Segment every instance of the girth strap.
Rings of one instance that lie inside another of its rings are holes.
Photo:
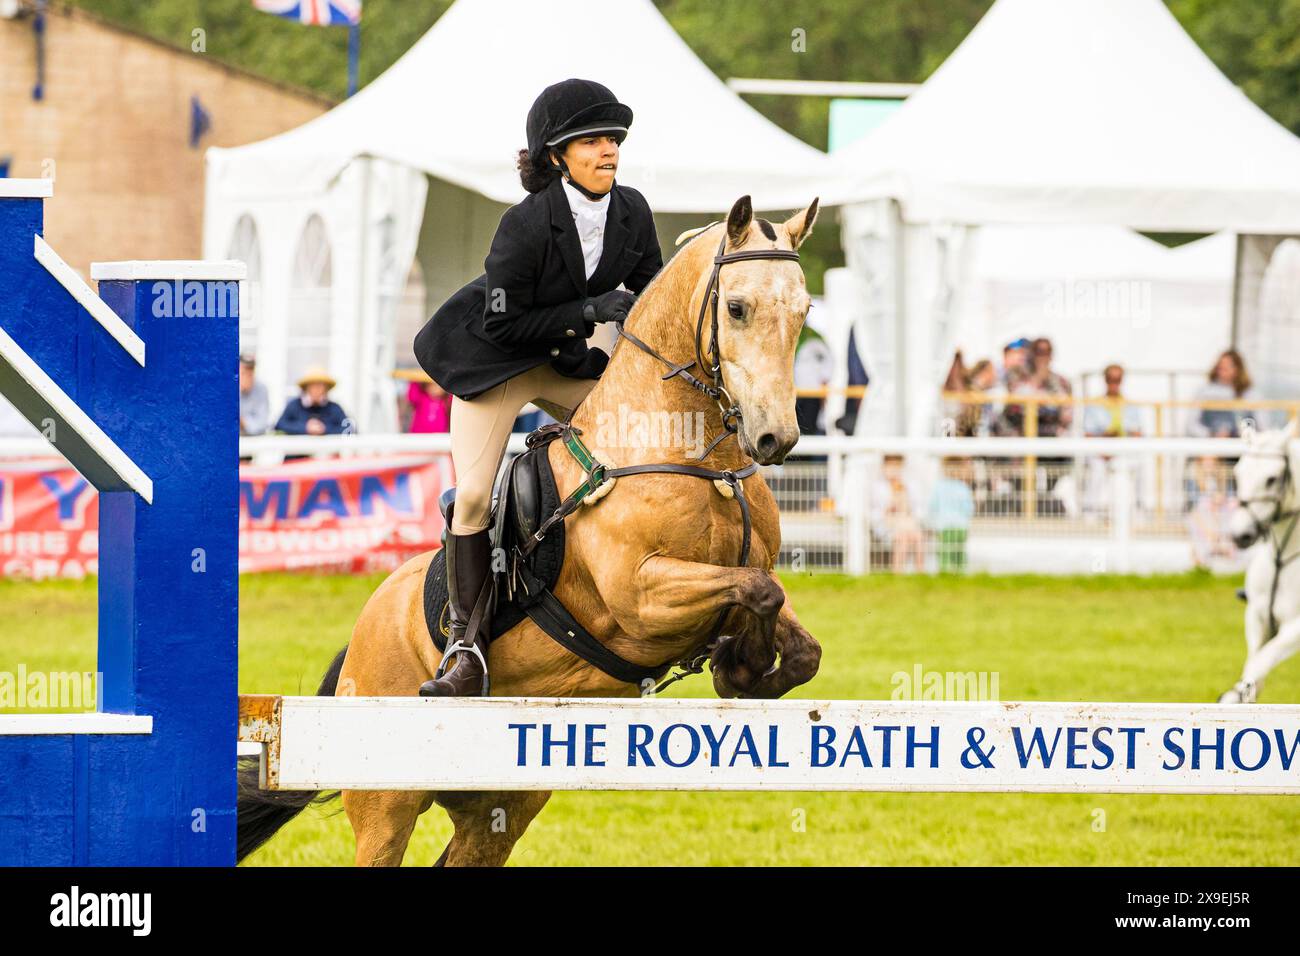
[[[580,624],[548,588],[542,591],[539,600],[525,609],[525,613],[551,638],[571,652],[617,680],[638,685],[647,680],[656,680],[668,670],[671,664],[649,667],[630,662],[610,650]]]
[[[542,427],[528,436],[527,445],[532,449],[559,438],[587,473],[587,477],[541,524],[535,534],[516,550],[516,568],[527,575],[526,559],[540,544],[550,529],[578,508],[585,497],[606,480],[623,476],[655,473],[678,474],[726,483],[732,490],[742,515],[742,539],[739,560],[740,568],[747,565],[751,548],[752,526],[749,504],[741,480],[757,472],[758,464],[752,461],[741,469],[714,470],[694,465],[670,463],[633,465],[620,468],[609,468],[597,461],[579,437],[581,432],[568,423],[553,423]],[[614,653],[586,630],[549,589],[540,588],[539,597],[523,610],[544,632],[563,647],[617,680],[640,685],[647,680],[658,680],[672,667],[673,661],[654,667],[635,664]],[[702,653],[695,653],[682,662],[683,672],[658,685],[659,690],[688,673],[699,673],[711,647],[711,642]],[[719,615],[713,631],[720,629],[728,611],[725,607]],[[525,589],[532,592],[525,581]]]

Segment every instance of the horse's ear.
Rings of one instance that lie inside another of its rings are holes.
[[[1284,430],[1285,436],[1289,439],[1294,439],[1300,436],[1300,418],[1296,417],[1292,417],[1287,424]]]
[[[727,218],[727,231],[729,241],[733,244],[738,244],[746,237],[753,217],[753,212],[750,195],[744,195],[737,200],[731,209]]]
[[[815,197],[811,204],[803,210],[792,215],[784,224],[791,239],[792,248],[797,250],[811,234],[819,209],[819,197]]]

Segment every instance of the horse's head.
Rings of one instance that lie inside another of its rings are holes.
[[[718,272],[717,347],[723,385],[741,411],[739,437],[744,451],[761,464],[781,463],[800,437],[795,412],[793,369],[796,348],[810,302],[802,269],[794,259],[755,258],[729,262]],[[780,224],[754,217],[749,195],[735,202],[725,222],[725,254],[778,250],[796,251],[808,237],[817,215],[818,199]],[[706,315],[700,334],[707,364],[711,315]],[[713,233],[702,242],[713,244],[718,234]]]
[[[1297,469],[1290,450],[1291,440],[1297,437],[1297,419],[1292,419],[1286,428],[1260,433],[1250,432],[1247,437],[1248,448],[1235,465],[1234,472],[1238,504],[1231,516],[1229,528],[1234,543],[1241,549],[1254,544],[1280,516],[1297,509]]]

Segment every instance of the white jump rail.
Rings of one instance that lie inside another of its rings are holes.
[[[1300,705],[1232,706],[1186,703],[936,702],[895,701],[469,698],[465,699],[280,697],[261,695],[240,698],[240,741],[261,744],[261,786],[281,790],[717,790],[1269,794],[1300,794]]]

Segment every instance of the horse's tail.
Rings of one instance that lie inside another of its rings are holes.
[[[237,778],[237,863],[262,845],[313,801],[324,803],[338,796],[338,791],[322,793],[312,791],[265,791],[260,789],[257,760],[240,760]],[[336,656],[327,670],[316,692],[316,696],[334,696],[347,649],[346,645]]]

